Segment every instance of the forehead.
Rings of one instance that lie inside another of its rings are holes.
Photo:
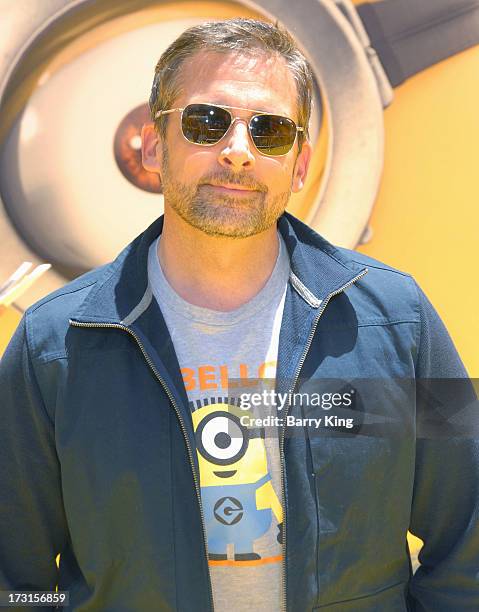
[[[290,70],[282,57],[261,52],[254,55],[242,52],[222,53],[201,51],[195,54],[185,61],[180,72],[181,93],[177,103],[181,105],[200,101],[252,109],[295,117],[297,113],[297,90],[295,81]]]

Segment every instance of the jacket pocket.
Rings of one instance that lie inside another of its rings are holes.
[[[405,594],[407,587],[405,583],[401,582],[373,594],[323,605],[312,609],[313,611],[350,612],[408,612],[408,608]]]

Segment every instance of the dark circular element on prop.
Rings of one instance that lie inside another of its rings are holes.
[[[141,129],[143,124],[150,121],[149,106],[145,103],[135,108],[126,115],[120,123],[116,131],[114,139],[114,154],[117,165],[124,177],[131,183],[142,190],[153,193],[162,193],[162,188],[159,175],[155,173],[149,172],[142,167],[141,154]]]

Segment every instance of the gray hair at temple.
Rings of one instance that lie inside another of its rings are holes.
[[[226,53],[241,51],[250,55],[263,54],[280,56],[284,59],[296,83],[298,108],[297,125],[305,128],[305,132],[298,132],[298,143],[300,148],[308,133],[313,87],[313,79],[311,67],[291,36],[287,31],[275,25],[257,20],[241,18],[208,22],[187,29],[164,51],[156,65],[154,79],[149,102],[151,117],[162,135],[166,133],[167,116],[162,116],[155,120],[156,111],[169,109],[180,92],[180,70],[184,61],[195,53],[204,50],[213,52]]]

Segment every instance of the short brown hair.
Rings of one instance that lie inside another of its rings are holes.
[[[163,136],[166,131],[167,115],[155,120],[156,111],[169,109],[180,92],[178,73],[184,61],[195,53],[201,51],[208,51],[224,53],[240,51],[250,54],[260,53],[275,54],[284,59],[296,82],[298,98],[298,125],[305,128],[305,132],[298,132],[298,143],[301,148],[304,137],[308,135],[308,129],[313,88],[313,79],[311,67],[291,36],[287,31],[275,25],[254,19],[236,18],[227,20],[207,22],[187,29],[165,50],[156,64],[154,80],[149,101],[151,116]]]

